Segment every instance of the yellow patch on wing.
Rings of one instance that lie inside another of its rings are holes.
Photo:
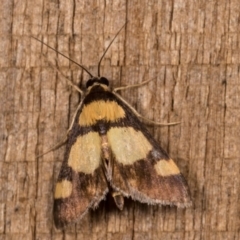
[[[96,132],[90,132],[85,135],[81,136],[78,137],[76,141],[72,146],[70,152],[68,160],[68,164],[74,171],[78,172],[82,172],[87,174],[91,174],[92,173],[99,167],[101,158],[101,140],[99,134]]]
[[[58,181],[56,185],[54,197],[55,199],[66,198],[70,196],[72,192],[72,182],[67,180],[63,180],[59,182]]]
[[[93,125],[99,120],[103,120],[113,122],[115,122],[120,119],[125,117],[125,112],[123,109],[117,102],[113,101],[109,101],[97,100],[99,101],[94,101],[89,104],[84,106],[81,113],[79,118],[79,122],[80,126],[89,126]]]
[[[145,159],[152,148],[152,146],[147,139],[142,133],[141,131],[136,131],[134,128],[130,127],[111,127],[107,133],[108,140],[112,150],[116,157],[118,162],[124,164],[124,165],[131,164],[141,159]]]
[[[180,172],[177,166],[172,159],[166,160],[162,159],[158,161],[154,166],[155,169],[158,175],[165,177],[167,176],[176,175],[180,173]]]

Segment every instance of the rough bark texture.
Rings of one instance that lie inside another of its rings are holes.
[[[0,59],[0,99],[1,103],[0,132],[0,239],[145,239],[203,239],[240,239],[240,127],[240,123],[239,31],[240,5],[238,0],[194,1],[190,0],[90,1],[44,0],[2,0],[0,7],[1,22]],[[150,130],[179,166],[189,184],[193,200],[193,207],[186,210],[166,207],[152,207],[129,201],[122,212],[114,208],[109,210],[106,203],[101,204],[97,211],[90,213],[79,223],[59,232],[54,227],[52,217],[53,189],[64,154],[64,146],[36,160],[36,156],[44,152],[65,138],[67,130],[79,100],[79,95],[49,64],[56,66],[76,83],[84,85],[88,77],[80,68],[30,37],[35,36],[80,63],[85,64],[96,76],[98,60],[114,35],[128,19],[127,26],[117,38],[102,62],[101,74],[111,80],[114,86],[138,83],[157,76],[156,80],[141,88],[124,91],[122,95],[128,101],[143,115],[156,121],[165,122],[181,121],[179,125],[172,127],[150,127]]]

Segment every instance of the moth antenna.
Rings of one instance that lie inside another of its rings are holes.
[[[87,68],[73,60],[68,57],[55,49],[42,41],[37,38],[36,38],[32,36],[31,37],[33,38],[46,46],[62,56],[69,60],[77,65],[89,74],[92,79],[93,76]]]
[[[127,23],[128,22],[124,23],[124,24],[116,34],[115,36],[110,43],[104,52],[102,56],[99,61],[98,66],[98,77],[100,77],[100,67],[102,60],[110,47],[114,41],[121,31],[125,26]]]

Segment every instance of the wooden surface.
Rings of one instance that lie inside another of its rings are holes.
[[[0,30],[1,34],[0,47],[0,155],[0,239],[115,239],[175,239],[208,239],[225,240],[240,239],[240,118],[239,31],[240,6],[239,1],[216,0],[212,1],[171,0],[109,1],[76,1],[2,0],[0,7]],[[110,207],[104,201],[97,210],[87,215],[81,222],[58,232],[54,227],[52,216],[53,190],[63,157],[64,146],[36,160],[37,156],[63,140],[79,100],[79,94],[67,84],[64,78],[59,76],[49,64],[56,66],[76,83],[83,87],[89,76],[74,64],[63,58],[29,36],[35,36],[87,67],[96,76],[98,61],[107,45],[127,19],[127,25],[114,42],[102,63],[101,74],[111,80],[113,86],[128,85],[157,77],[156,80],[141,88],[122,91],[122,96],[143,115],[152,120],[163,122],[182,121],[179,125],[172,127],[149,127],[154,136],[175,161],[188,181],[193,200],[193,207],[185,210],[167,207],[148,206],[128,200],[122,212]]]

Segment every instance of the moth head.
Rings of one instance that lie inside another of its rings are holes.
[[[107,78],[103,77],[92,77],[94,78],[90,78],[86,83],[86,87],[87,89],[93,86],[94,85],[104,85],[108,87],[109,86],[109,82]]]

